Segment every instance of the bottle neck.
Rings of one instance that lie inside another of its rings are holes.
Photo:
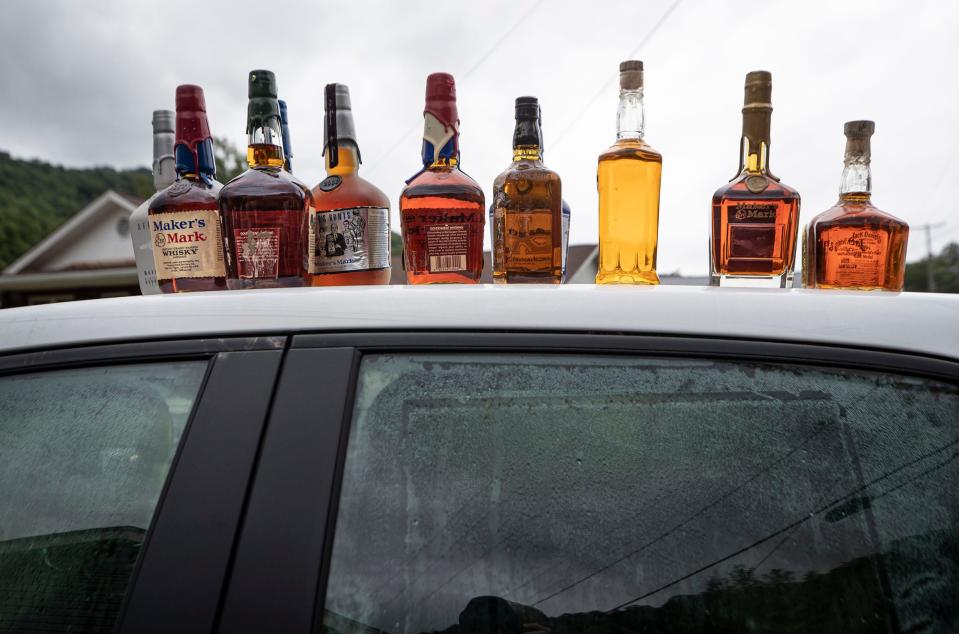
[[[840,184],[840,196],[841,200],[858,201],[869,201],[871,194],[871,171],[869,159],[863,156],[853,157],[847,157]]]
[[[457,124],[447,125],[438,120],[432,113],[426,112],[424,116],[424,128],[422,154],[422,161],[425,169],[444,169],[456,167],[459,161],[458,132]]]
[[[282,140],[282,134],[280,122],[275,118],[270,118],[268,121],[253,128],[248,138],[248,149],[247,160],[249,167],[264,167],[283,168],[285,161]]]
[[[516,120],[513,139],[513,161],[531,160],[536,161],[542,160],[543,143],[541,126],[539,120],[534,118],[522,118]]]
[[[643,140],[645,130],[645,116],[643,88],[633,90],[621,90],[617,115],[617,140],[628,139]]]
[[[174,182],[177,176],[176,161],[174,154],[174,133],[165,131],[154,134],[153,180],[156,191],[163,190]]]
[[[762,174],[769,174],[769,161],[771,108],[749,108],[743,110],[743,130],[741,144],[741,173]]]
[[[212,139],[208,138],[196,144],[195,152],[185,143],[176,144],[175,150],[176,172],[178,177],[209,182],[215,179],[216,171]]]
[[[341,176],[355,174],[358,172],[360,161],[359,151],[357,147],[352,141],[337,141],[336,147],[337,163],[335,166],[331,166],[331,152],[328,150],[325,157],[325,167],[328,175],[337,175]]]

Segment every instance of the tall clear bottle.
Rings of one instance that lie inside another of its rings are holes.
[[[905,260],[909,229],[907,223],[875,207],[871,201],[871,138],[876,127],[873,121],[849,121],[844,126],[844,133],[847,137],[839,200],[832,208],[818,215],[809,222],[804,240],[805,247],[804,274],[805,285],[812,288],[901,291],[904,286]]]
[[[561,180],[558,174],[545,166],[542,156],[543,146],[539,104],[535,97],[518,97],[515,103],[515,126],[513,138],[513,159],[511,165],[493,181],[494,224],[493,265],[493,283],[544,283],[559,284],[562,280],[562,203]]]
[[[271,71],[255,70],[250,72],[247,130],[249,141],[247,157],[249,169],[228,182],[219,193],[219,204],[223,221],[227,263],[227,285],[232,289],[302,286],[304,274],[303,261],[305,234],[312,201],[309,189],[284,169],[285,161],[275,75]]]
[[[715,192],[712,200],[710,250],[711,286],[751,286],[781,288],[792,286],[797,243],[800,197],[798,192],[780,181],[769,169],[770,129],[772,108],[771,101],[771,74],[766,71],[753,71],[746,75],[739,173],[728,183]]]
[[[599,202],[599,258],[596,284],[659,284],[659,278],[656,269],[662,160],[662,155],[645,142],[644,86],[643,63],[639,61],[625,61],[620,64],[620,94],[617,122],[617,142],[599,156],[597,175]]]
[[[176,91],[176,134],[175,153],[177,180],[152,199],[148,212],[158,284],[163,293],[226,289],[225,268],[217,194],[223,186],[214,178],[216,172],[212,138],[207,119],[203,89],[194,85],[180,85]]]
[[[310,217],[307,251],[308,284],[312,286],[389,284],[391,276],[391,244],[389,200],[383,192],[358,174],[361,158],[357,140],[348,86],[341,84],[328,84],[325,90],[325,141],[324,152],[327,177],[312,190],[314,209]]]
[[[148,211],[150,204],[160,191],[171,185],[176,179],[174,152],[175,129],[174,125],[175,115],[172,110],[155,110],[152,116],[153,138],[153,158],[152,169],[155,192],[150,198],[142,203],[130,214],[130,229],[141,295],[157,294],[161,292],[157,282],[152,240],[148,218]]]
[[[432,73],[427,79],[422,152],[423,169],[408,180],[400,196],[400,214],[404,248],[404,264],[409,284],[461,283],[478,284],[484,265],[483,245],[485,198],[481,187],[460,169],[459,126],[454,78],[446,73]]]

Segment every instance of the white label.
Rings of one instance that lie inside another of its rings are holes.
[[[148,217],[157,279],[225,277],[225,269],[221,233],[218,210],[205,210],[179,211],[150,214]]]
[[[389,210],[384,208],[350,208],[330,211],[311,211],[308,247],[308,271],[312,274],[330,273],[382,269],[390,266],[390,225]]]

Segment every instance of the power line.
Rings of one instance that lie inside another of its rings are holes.
[[[926,260],[927,292],[936,292],[932,263],[933,256],[932,247],[932,229],[944,226],[946,222],[939,222],[937,223],[928,223],[923,225],[915,226],[914,229],[918,230],[925,231],[926,237],[927,256]]]
[[[482,56],[466,71],[461,75],[464,79],[470,77],[509,37],[524,22],[543,4],[544,0],[537,0],[510,28],[506,30]],[[422,127],[422,122],[411,125],[402,135],[399,136],[389,148],[366,172],[371,175],[378,167],[382,165],[385,161],[414,132]]]
[[[606,94],[610,86],[617,78],[619,74],[615,74],[610,77],[590,100],[578,113],[573,119],[555,138],[552,144],[554,150],[566,135],[579,121],[599,98]],[[680,4],[683,0],[675,0],[634,49],[629,54],[629,58],[634,58],[655,34],[662,25]]]

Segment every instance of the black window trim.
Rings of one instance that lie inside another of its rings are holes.
[[[293,335],[289,354],[297,357],[300,374],[313,370],[318,375],[310,377],[286,373],[290,365],[285,364],[278,383],[278,393],[286,400],[278,417],[275,403],[256,472],[271,471],[270,485],[255,481],[251,497],[261,502],[248,508],[243,527],[255,522],[257,530],[238,543],[237,557],[247,557],[247,566],[233,574],[217,632],[258,632],[266,629],[313,634],[319,631],[323,613],[343,469],[353,411],[353,398],[362,357],[367,354],[434,352],[513,352],[545,354],[592,353],[689,357],[847,368],[911,375],[959,384],[959,360],[890,349],[739,338],[558,332],[422,331],[329,332]],[[291,518],[275,514],[284,507],[271,505],[278,500],[298,495],[304,498],[303,471],[297,471],[295,461],[282,462],[281,454],[272,447],[268,432],[285,427],[284,435],[305,434],[321,451],[326,464],[314,473],[314,490],[326,492],[325,501],[310,508],[310,517],[299,517],[297,540],[272,542],[269,526],[278,517]],[[310,606],[306,599],[291,602],[279,592],[281,570],[269,567],[257,553],[276,547],[289,550],[287,558],[305,558],[318,577],[304,580],[317,590]],[[317,419],[315,408],[318,386],[331,379],[340,387],[329,395],[339,406]],[[296,544],[310,543],[310,530],[323,526],[320,548],[312,544],[308,554],[296,550]],[[332,437],[339,438],[335,448],[327,446]],[[258,620],[260,606],[269,619]]]

